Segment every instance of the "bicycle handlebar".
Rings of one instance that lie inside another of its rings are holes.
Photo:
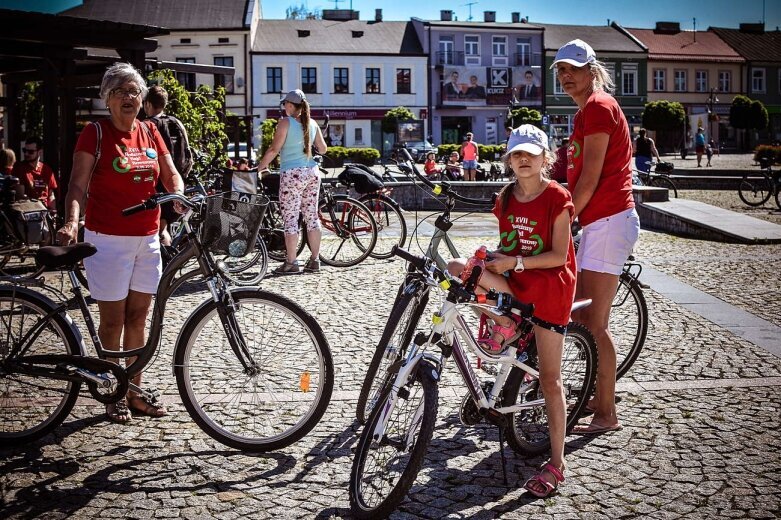
[[[443,181],[439,184],[435,184],[419,171],[415,165],[415,163],[406,147],[400,147],[399,151],[405,158],[404,162],[408,163],[407,166],[420,181],[424,184],[436,195],[444,195],[455,200],[466,204],[478,206],[494,206],[496,201],[496,193],[489,199],[479,199],[462,196],[455,191],[448,182]]]
[[[182,204],[190,209],[196,209],[203,198],[203,195],[197,194],[190,199],[178,193],[167,193],[163,194],[155,194],[145,201],[139,204],[122,210],[122,216],[128,216],[139,212],[153,209],[161,204],[172,201],[178,201]]]

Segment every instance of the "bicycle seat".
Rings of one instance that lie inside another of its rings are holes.
[[[95,254],[97,251],[96,247],[90,243],[83,242],[67,246],[49,246],[41,247],[35,254],[36,264],[51,268],[56,268],[75,264],[82,260]]]

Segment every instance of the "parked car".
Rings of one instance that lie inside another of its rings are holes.
[[[253,164],[257,163],[256,150],[251,147],[248,155],[247,144],[248,143],[244,142],[239,143],[238,157],[236,157],[235,152],[235,143],[229,143],[227,149],[228,157],[232,160],[239,158],[247,158]]]
[[[404,143],[415,161],[420,163],[425,162],[427,153],[432,152],[436,155],[438,155],[438,148],[425,140],[423,141],[409,141]]]

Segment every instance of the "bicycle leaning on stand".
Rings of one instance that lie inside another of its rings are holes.
[[[194,232],[185,218],[189,239],[164,270],[155,299],[149,336],[144,347],[122,352],[106,350],[101,343],[93,319],[73,269],[76,264],[97,251],[87,242],[65,247],[44,247],[37,252],[37,260],[49,269],[66,268],[75,296],[60,304],[27,286],[38,282],[15,278],[4,278],[0,289],[0,440],[5,446],[30,442],[46,435],[64,421],[76,402],[81,385],[85,384],[91,396],[101,403],[113,403],[124,397],[128,388],[153,401],[159,393],[138,388],[129,381],[149,364],[156,354],[161,338],[167,301],[183,280],[175,276],[190,259],[196,260],[211,295],[193,311],[182,326],[173,350],[173,370],[181,400],[191,417],[204,432],[225,445],[248,451],[267,451],[283,448],[302,438],[318,423],[328,405],[334,382],[334,370],[329,345],[321,329],[312,316],[286,297],[258,289],[230,289],[209,250],[237,253],[253,242],[267,200],[259,195],[245,203],[234,194],[189,199],[177,194],[159,194],[123,213],[129,214],[157,207],[161,203],[178,200],[201,219],[200,234]],[[80,334],[66,311],[76,305],[80,309],[98,357],[88,356]],[[105,358],[132,358],[126,368]],[[240,232],[232,224],[239,220],[253,225]]]
[[[776,205],[781,211],[781,169],[773,171],[772,167],[773,161],[764,157],[760,159],[760,166],[761,170],[758,172],[748,172],[744,173],[739,186],[738,194],[741,200],[746,204],[753,207],[763,206],[771,197],[775,198]]]
[[[654,172],[650,171],[646,172],[634,169],[632,170],[633,176],[633,182],[635,185],[655,187],[666,188],[672,194],[674,198],[678,198],[678,188],[670,176],[674,168],[674,164],[667,162],[661,162],[657,163],[649,163],[654,166]]]

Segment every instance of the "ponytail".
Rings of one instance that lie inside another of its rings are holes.
[[[310,134],[310,107],[307,100],[303,100],[300,106],[301,110],[300,116],[303,134],[303,150],[307,158],[311,158],[311,141],[312,137]]]

